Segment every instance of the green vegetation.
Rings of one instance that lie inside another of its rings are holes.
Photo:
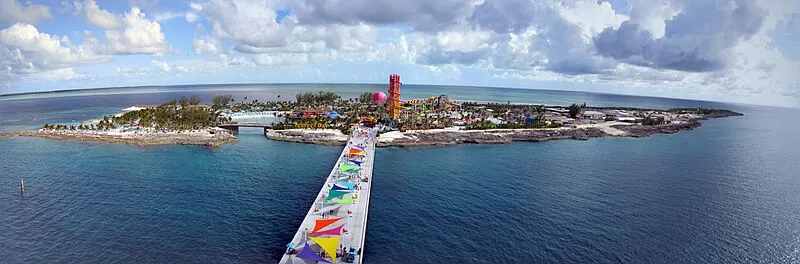
[[[302,105],[309,106],[313,106],[325,104],[329,105],[334,103],[342,97],[334,93],[330,92],[320,91],[316,93],[310,92],[298,93],[296,96],[297,103]]]
[[[221,109],[227,107],[230,103],[234,101],[233,97],[230,95],[219,95],[221,96],[216,96],[212,98],[212,107],[215,109]]]
[[[576,118],[581,112],[582,108],[584,108],[586,107],[586,103],[584,103],[581,105],[575,104],[571,104],[571,105],[567,107],[567,109],[569,112],[570,119],[571,118]]]
[[[185,130],[190,129],[199,129],[214,126],[229,120],[218,117],[220,113],[212,108],[200,105],[201,100],[194,96],[190,98],[183,97],[177,100],[173,100],[157,107],[128,112],[119,117],[112,117],[112,122],[120,124],[126,124],[138,121],[139,125],[145,127],[152,127],[158,129]]]

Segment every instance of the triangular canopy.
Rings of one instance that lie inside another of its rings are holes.
[[[333,237],[329,237],[325,238],[321,237],[308,237],[322,247],[322,249],[326,251],[332,258],[333,259],[333,263],[336,263],[336,250],[339,246],[340,241],[341,237],[340,236],[337,236]]]
[[[345,191],[333,190],[331,189],[329,192],[328,196],[325,201],[328,201],[334,199],[347,193],[349,193]]]
[[[352,202],[353,196],[348,196],[348,197],[338,200],[333,201],[334,203],[341,204],[350,204]]]
[[[353,189],[356,185],[352,183],[345,181],[337,181],[337,183],[346,187],[349,189]]]
[[[359,146],[355,145],[353,146],[352,147],[352,148],[356,148],[362,150],[366,149],[365,148],[364,146]]]
[[[359,169],[359,166],[358,166],[354,164],[346,163],[344,163],[340,165],[340,171],[354,170]]]
[[[342,187],[337,185],[334,185],[332,188],[332,190],[350,190],[350,189],[346,187]]]
[[[359,169],[350,169],[352,170],[340,171],[340,173],[342,173],[355,174],[359,172]]]
[[[313,250],[308,244],[307,241],[301,251],[301,252],[296,255],[297,257],[311,261],[322,261],[327,263],[331,263],[328,260],[321,257],[315,252]]]
[[[354,160],[348,160],[348,162],[350,162],[358,166],[360,166],[362,163],[362,161]]]
[[[341,220],[343,218],[333,218],[329,219],[319,219],[315,220],[315,225],[311,233],[316,232],[328,226],[337,221]]]
[[[315,232],[314,232],[309,235],[341,235],[341,230],[343,229],[344,225],[345,224],[343,224],[339,226],[328,230]]]
[[[351,148],[348,153],[350,154],[348,155],[355,155],[364,156],[366,153],[362,150],[354,148]]]
[[[350,161],[345,161],[345,162],[341,164],[346,165],[344,164],[354,166],[360,167],[360,163],[361,162],[357,163]]]

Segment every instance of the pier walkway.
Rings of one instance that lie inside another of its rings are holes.
[[[330,262],[335,263],[362,263],[363,250],[366,231],[374,158],[376,130],[357,126],[354,131],[322,188],[290,243],[286,245],[286,251],[279,263],[306,263],[310,264]]]

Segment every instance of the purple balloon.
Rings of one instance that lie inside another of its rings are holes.
[[[372,97],[372,104],[379,105],[383,104],[386,102],[387,98],[386,94],[382,92],[375,92]]]

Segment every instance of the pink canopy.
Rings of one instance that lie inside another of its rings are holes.
[[[343,224],[339,226],[328,230],[315,232],[308,234],[311,235],[341,235],[341,230],[343,229],[344,225],[345,224]]]

